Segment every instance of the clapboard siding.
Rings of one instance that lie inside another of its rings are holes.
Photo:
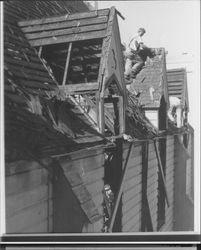
[[[86,214],[93,217],[93,212],[95,208],[100,215],[104,214],[103,213],[103,197],[102,192],[104,185],[104,154],[103,149],[98,149],[94,150],[86,150],[78,154],[72,154],[65,156],[60,159],[60,165],[61,165],[67,180],[69,180],[73,191],[80,203]],[[90,227],[85,224],[85,231],[89,232],[94,229],[94,227]]]
[[[20,162],[6,163],[5,167],[6,171],[6,221],[7,233],[14,233],[33,232],[31,233],[44,232],[42,233],[52,232],[53,228],[52,221],[52,192],[52,187],[47,170],[43,168],[36,162],[22,161],[18,161]]]
[[[174,175],[175,161],[174,156],[175,158],[174,136],[168,136],[166,142],[167,147],[166,148],[166,173],[165,171],[166,177],[166,185],[167,193],[169,201],[169,207],[168,207],[166,202],[165,209],[165,223],[161,229],[161,231],[172,231],[173,229],[173,224],[174,216],[173,218],[174,200]]]
[[[154,231],[156,231],[157,227],[157,212],[158,194],[158,162],[156,156],[155,148],[153,143],[149,143],[148,160],[148,170],[147,189],[147,196],[149,204],[149,208],[150,210],[153,228]]]
[[[125,181],[123,185],[122,206],[122,232],[126,232],[134,230],[135,231],[140,231],[141,221],[141,206],[142,206],[141,202],[142,196],[141,198],[142,180],[142,154],[141,156],[142,151],[141,144],[134,144],[132,147],[128,162],[127,168],[127,172],[125,177]],[[128,144],[124,144],[123,147],[123,167],[128,153]]]

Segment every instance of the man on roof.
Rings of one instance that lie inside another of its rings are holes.
[[[143,36],[146,32],[144,28],[139,28],[136,36],[133,37],[130,41],[128,46],[125,50],[124,52],[125,60],[125,73],[124,71],[125,78],[126,80],[130,80],[130,78],[136,79],[136,75],[137,75],[145,64],[147,57],[147,56],[152,57],[155,55],[154,50],[151,49],[144,45],[142,38]]]

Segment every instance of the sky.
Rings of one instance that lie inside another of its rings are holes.
[[[199,189],[200,181],[200,101],[200,0],[187,0],[183,1],[179,0],[165,0],[161,1],[157,0],[153,1],[131,1],[98,1],[98,8],[108,8],[114,5],[126,20],[118,19],[122,43],[128,44],[131,37],[135,35],[139,27],[144,27],[147,33],[143,36],[143,40],[146,45],[150,47],[164,47],[168,53],[166,58],[167,68],[178,68],[185,67],[187,71],[187,79],[190,109],[188,118],[195,131],[195,177],[196,175],[195,184],[196,188],[195,195],[198,199],[197,201],[199,202],[200,193]],[[199,220],[196,216],[196,229],[199,229]],[[199,206],[197,206],[196,214],[199,215]]]

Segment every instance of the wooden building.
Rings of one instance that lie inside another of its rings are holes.
[[[167,118],[166,113],[169,106],[168,94],[167,77],[166,70],[165,49],[161,48],[157,50],[161,52],[153,58],[148,60],[143,68],[139,73],[136,78],[134,85],[136,91],[141,93],[140,96],[140,100],[146,115],[155,127],[162,130],[167,128]]]
[[[34,1],[24,4],[20,1],[9,1],[4,3],[4,26],[5,100],[6,194],[6,221],[7,233],[88,232],[103,232],[105,225],[105,213],[106,201],[103,193],[104,185],[109,184],[114,194],[114,199],[107,227],[108,232],[129,232],[191,230],[193,226],[182,225],[185,213],[177,219],[177,211],[188,202],[183,187],[187,185],[186,179],[179,180],[183,166],[193,164],[193,131],[188,124],[180,129],[167,126],[168,88],[166,79],[165,56],[164,51],[146,64],[137,77],[146,87],[141,96],[141,102],[151,103],[146,110],[133,95],[126,90],[123,77],[124,69],[123,58],[117,17],[119,13],[115,8],[93,11],[88,11],[83,1]],[[153,126],[153,122],[146,111],[152,109],[157,113],[157,126]],[[191,139],[179,140],[185,134],[191,135]],[[179,204],[176,197],[182,193],[183,199]],[[152,93],[153,100],[146,96],[146,92]],[[192,185],[192,177],[190,182],[188,177],[188,191]],[[191,163],[180,165],[180,158],[185,164],[190,158]],[[152,70],[158,67],[158,77]],[[185,172],[192,176],[192,168]],[[189,206],[187,213],[191,212],[192,206]],[[155,90],[150,92],[150,86]]]

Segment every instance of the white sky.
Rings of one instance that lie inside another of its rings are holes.
[[[178,68],[185,67],[189,73],[187,74],[188,84],[189,102],[190,106],[189,119],[190,124],[194,127],[195,131],[195,184],[197,188],[195,192],[195,196],[198,200],[196,205],[198,205],[200,195],[200,178],[199,180],[200,172],[200,0],[188,0],[182,1],[178,0],[148,1],[131,1],[98,1],[98,9],[114,6],[125,18],[125,20],[118,18],[121,37],[122,42],[128,43],[131,37],[136,34],[139,27],[143,27],[146,29],[146,33],[143,38],[145,44],[150,47],[164,47],[168,53],[166,60],[168,68]],[[199,228],[199,217],[200,211],[199,206],[196,206],[196,212],[197,216],[195,220],[197,231]]]

